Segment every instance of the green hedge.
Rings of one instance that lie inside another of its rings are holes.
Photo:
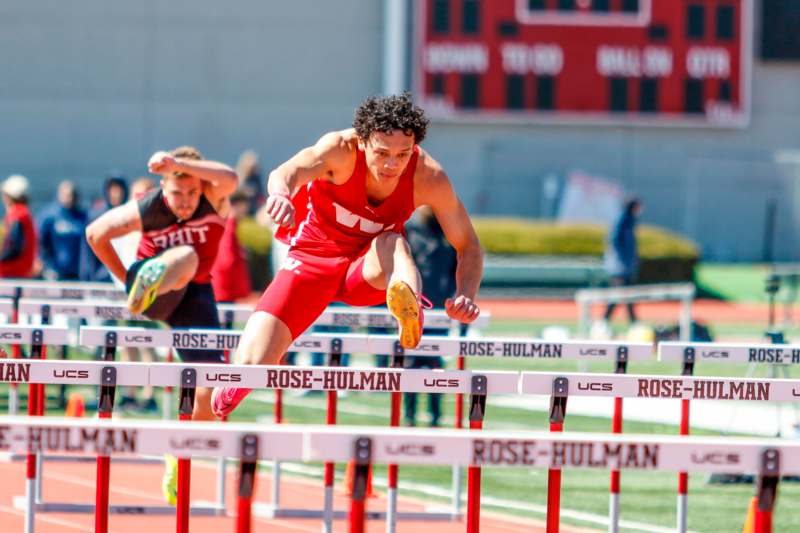
[[[494,254],[562,256],[586,256],[603,257],[607,228],[601,225],[566,223],[506,218],[474,218],[473,222],[483,247],[487,253]],[[641,260],[640,280],[647,282],[692,280],[694,266],[700,257],[697,245],[691,241],[667,230],[652,226],[642,225],[637,228],[637,235]],[[247,249],[255,286],[262,286],[269,276],[268,261],[271,234],[270,230],[257,225],[253,219],[244,219],[239,224],[237,234],[242,245]]]
[[[527,254],[553,256],[585,256],[602,257],[604,251],[607,227],[591,224],[557,223],[547,221],[501,218],[475,218],[473,222],[486,253],[512,255]],[[665,229],[641,224],[636,230],[641,262],[639,281],[648,282],[688,281],[693,279],[695,265],[699,258],[699,250],[695,243]]]

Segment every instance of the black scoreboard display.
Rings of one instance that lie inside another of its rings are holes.
[[[748,124],[752,59],[752,0],[419,0],[416,4],[414,67],[416,97],[434,117],[460,120],[494,120],[587,123],[631,123],[733,127],[742,127]]]

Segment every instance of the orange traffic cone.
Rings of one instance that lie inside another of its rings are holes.
[[[65,412],[65,417],[83,417],[85,410],[85,404],[84,400],[83,395],[77,392],[74,392],[70,394],[66,407]]]
[[[350,460],[347,464],[344,481],[344,488],[347,495],[352,497],[353,491],[355,468],[355,460]],[[368,470],[366,492],[366,498],[372,498],[377,496],[373,491],[372,482],[372,469],[371,464]]]
[[[758,502],[757,497],[753,496],[748,507],[748,511],[746,516],[744,525],[742,533],[754,533],[755,523],[755,515]]]

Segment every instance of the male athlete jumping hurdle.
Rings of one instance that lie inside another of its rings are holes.
[[[422,109],[413,104],[409,95],[367,98],[356,110],[353,128],[324,134],[315,145],[304,149],[269,174],[266,211],[277,226],[276,237],[292,246],[285,261],[249,319],[234,358],[238,364],[277,364],[294,340],[303,333],[333,300],[356,306],[371,306],[385,302],[398,322],[401,345],[410,350],[418,345],[423,327],[423,301],[420,276],[404,236],[403,225],[418,206],[430,205],[448,240],[457,251],[456,294],[444,303],[449,317],[468,324],[477,318],[480,309],[474,302],[482,276],[482,251],[471,221],[441,165],[420,147],[429,123]],[[219,418],[231,412],[250,391],[242,388],[214,388],[212,400],[213,411]]]
[[[98,258],[116,278],[125,282],[128,295],[127,303],[131,312],[166,322],[174,328],[221,328],[210,276],[230,207],[229,197],[236,189],[238,180],[234,171],[224,163],[205,160],[194,147],[182,147],[169,152],[156,152],[150,159],[148,165],[150,172],[162,175],[160,186],[141,197],[108,211],[87,227],[86,238]],[[127,271],[112,245],[111,240],[135,231],[142,232],[136,260]],[[177,350],[182,360],[193,362],[222,363],[224,358],[223,350]],[[193,420],[214,420],[210,405],[211,390],[197,387]],[[169,457],[163,486],[166,499],[174,504],[176,497],[177,461]]]

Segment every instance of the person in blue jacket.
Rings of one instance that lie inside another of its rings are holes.
[[[43,275],[46,279],[73,280],[79,279],[80,252],[87,220],[86,211],[80,207],[78,200],[78,192],[73,182],[65,180],[58,185],[56,201],[45,209],[39,225],[39,243],[40,257],[43,263]]]
[[[635,231],[637,223],[643,209],[643,204],[639,198],[634,197],[627,199],[619,217],[609,233],[604,256],[604,267],[609,277],[609,285],[614,286],[624,286],[634,284],[638,275],[639,263],[639,255]],[[630,322],[636,322],[636,314],[632,303],[628,303],[627,306]],[[605,321],[609,320],[617,304],[611,302],[607,307],[605,314]]]
[[[118,173],[112,173],[105,181],[103,185],[103,200],[101,204],[90,211],[87,224],[92,222],[107,211],[126,202],[129,194],[126,178]],[[81,281],[102,282],[112,282],[111,276],[107,269],[92,251],[86,239],[82,239],[81,246],[80,277]]]

